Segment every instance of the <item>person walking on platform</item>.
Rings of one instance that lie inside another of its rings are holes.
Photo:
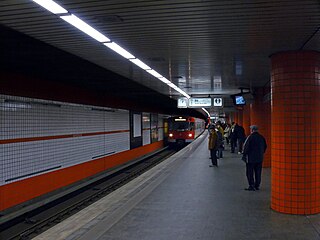
[[[229,141],[230,139],[229,138],[231,129],[229,124],[228,123],[225,125],[224,132],[224,137],[226,140],[227,145],[229,145]]]
[[[220,122],[219,121],[216,125],[216,131],[218,136],[217,143],[217,156],[218,160],[219,158],[223,158],[224,142],[224,135],[223,137],[224,132]]]
[[[230,134],[230,137],[229,135],[230,139],[231,149],[231,153],[234,153],[235,151],[235,149],[237,145],[237,141],[238,135],[237,137],[238,131],[238,127],[237,123],[233,122],[232,123]]]
[[[211,129],[210,127],[209,138],[208,148],[210,152],[210,156],[212,164],[213,165],[209,165],[210,167],[217,166],[218,166],[217,159],[217,144],[218,136],[217,132],[216,132],[214,127],[212,127]]]
[[[242,126],[238,125],[236,131],[237,131],[238,147],[238,154],[242,154],[244,141],[245,141],[246,137],[244,128]]]
[[[262,166],[263,158],[265,152],[267,148],[266,140],[262,135],[258,133],[258,127],[255,125],[250,126],[251,134],[247,138],[244,144],[243,155],[242,159],[246,162],[246,174],[249,186],[248,188],[245,188],[245,190],[252,191],[259,190],[261,181]]]

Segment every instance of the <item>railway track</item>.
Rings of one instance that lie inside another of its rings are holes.
[[[53,201],[4,223],[0,224],[0,240],[27,240],[34,237],[79,211],[112,192],[143,173],[166,159],[178,151],[177,150],[165,148],[164,150],[153,155],[147,157],[113,174],[75,191]]]

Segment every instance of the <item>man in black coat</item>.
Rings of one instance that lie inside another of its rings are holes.
[[[237,124],[234,122],[233,121],[231,127],[230,132],[230,137],[229,135],[230,140],[231,148],[231,153],[234,153],[235,152],[235,148],[237,144],[238,134],[238,124]]]
[[[246,161],[246,174],[249,186],[249,187],[244,190],[252,191],[259,190],[260,185],[261,181],[262,166],[263,158],[265,152],[267,148],[266,140],[262,135],[258,133],[258,127],[255,125],[250,126],[251,133],[246,140],[244,144],[243,155],[243,160]]]
[[[237,126],[237,130],[238,146],[239,146],[238,150],[238,154],[241,154],[243,150],[243,145],[246,138],[245,133],[245,131],[243,127],[239,125]]]

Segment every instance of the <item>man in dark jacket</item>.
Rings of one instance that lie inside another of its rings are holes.
[[[241,154],[243,150],[243,145],[246,138],[245,133],[245,131],[243,127],[239,125],[237,126],[237,130],[238,146],[239,146],[238,150],[238,154]]]
[[[213,164],[208,166],[212,167],[214,166],[218,167],[217,156],[216,151],[217,153],[218,146],[217,142],[218,138],[217,132],[216,132],[214,127],[211,127],[210,129],[208,145],[208,148],[210,152],[210,156],[212,163]]]
[[[266,140],[265,139],[262,135],[258,133],[258,128],[256,125],[252,125],[251,127],[250,125],[251,133],[246,140],[244,144],[243,155],[243,160],[246,161],[246,174],[249,185],[250,186],[244,190],[252,191],[259,190],[261,179],[262,168],[263,156],[267,148]]]
[[[237,144],[237,140],[238,136],[237,137],[238,129],[238,125],[234,122],[233,121],[231,127],[230,132],[230,137],[229,135],[230,140],[231,148],[231,153],[234,153],[235,152],[235,148]]]

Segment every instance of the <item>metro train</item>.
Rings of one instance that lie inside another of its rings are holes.
[[[205,129],[205,120],[188,116],[176,116],[168,118],[168,141],[169,145],[174,146],[172,145],[177,145],[181,146],[189,143],[195,140]]]

